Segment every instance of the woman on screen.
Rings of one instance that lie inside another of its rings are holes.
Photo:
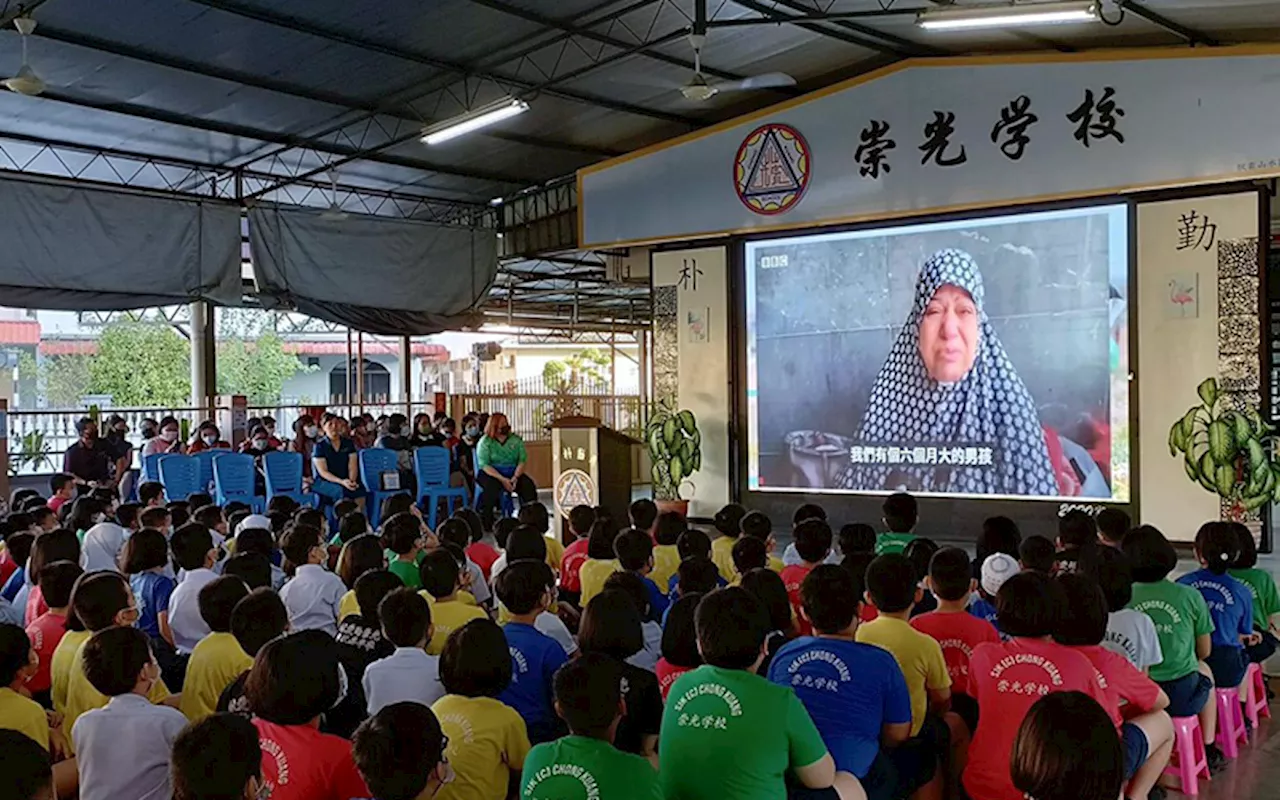
[[[932,255],[921,269],[912,310],[877,377],[855,446],[850,465],[840,477],[840,488],[876,491],[883,489],[978,494],[1055,496],[1059,493],[1044,433],[1031,396],[1011,364],[983,309],[984,293],[981,275],[972,257],[962,250],[946,249]],[[896,464],[885,464],[877,452],[888,448],[910,451]]]

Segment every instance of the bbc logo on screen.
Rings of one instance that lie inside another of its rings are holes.
[[[784,268],[788,266],[788,255],[782,254],[783,255],[766,256],[762,256],[759,263],[759,269],[763,270]]]

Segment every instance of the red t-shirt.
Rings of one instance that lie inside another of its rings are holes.
[[[581,592],[580,568],[587,559],[587,548],[588,540],[584,538],[579,538],[565,548],[561,563],[560,584],[565,591],[572,592]]]
[[[309,725],[282,726],[256,718],[252,721],[259,731],[262,756],[262,780],[271,788],[271,800],[347,800],[369,797],[369,792],[354,763],[350,741],[324,733]]]
[[[693,668],[675,666],[668,663],[665,658],[660,658],[655,667],[655,673],[659,681],[659,685],[662,699],[665,703],[670,688],[677,679],[684,674],[690,671]]]
[[[0,587],[4,586],[12,575],[17,571],[19,565],[13,560],[11,552],[7,549],[0,551]]]
[[[781,574],[792,608],[796,628],[799,636],[812,636],[812,625],[801,615],[802,601],[800,595],[800,588],[805,578],[813,568],[804,564],[785,566]]]
[[[1161,688],[1144,673],[1137,669],[1126,657],[1098,645],[1090,646],[1078,646],[1071,648],[1085,655],[1103,679],[1103,690],[1107,701],[1102,705],[1118,728],[1124,720],[1125,715],[1121,713],[1121,699],[1126,703],[1124,710],[1131,716],[1152,711],[1158,699]]]
[[[970,660],[969,692],[977,701],[982,712],[969,752],[967,765],[963,774],[963,785],[969,796],[986,800],[1023,800],[1023,794],[1013,786],[1010,775],[1010,763],[1013,744],[1020,726],[1031,706],[1042,696],[1052,692],[1082,691],[1104,706],[1106,699],[1099,675],[1087,657],[1071,648],[1044,640],[1016,638],[1004,643],[988,643],[977,646]]]
[[[501,556],[496,549],[483,542],[474,542],[465,549],[466,556],[481,569],[486,581],[490,581],[490,574],[493,563]]]
[[[48,607],[44,600],[40,586],[32,586],[28,595],[24,618],[24,625],[30,625],[39,617],[43,614],[48,611]]]
[[[63,615],[57,615],[51,612],[44,612],[26,628],[26,633],[39,657],[39,669],[28,682],[26,687],[33,693],[46,691],[51,688],[50,666],[53,654],[66,630],[67,618]]]
[[[67,498],[56,495],[49,498],[46,504],[52,510],[57,513],[60,509],[68,500]]]
[[[952,684],[952,692],[970,694],[969,685],[970,660],[975,649],[982,643],[998,643],[1000,639],[998,633],[992,624],[966,612],[948,613],[934,611],[911,618],[910,623],[913,628],[937,640],[941,647]]]
[[[858,616],[861,623],[872,622],[878,618],[878,610],[872,603],[864,601],[860,607]]]

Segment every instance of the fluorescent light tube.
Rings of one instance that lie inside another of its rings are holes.
[[[1099,21],[1100,15],[1096,0],[1072,0],[1067,2],[1044,2],[964,7],[950,6],[922,11],[917,17],[917,26],[927,30],[944,31],[1089,22]]]
[[[428,145],[436,145],[489,126],[527,111],[530,107],[527,102],[518,98],[507,97],[502,100],[424,129],[421,141]]]

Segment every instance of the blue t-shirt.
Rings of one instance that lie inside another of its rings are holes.
[[[10,577],[9,579],[0,590],[0,597],[7,601],[12,602],[25,584],[25,568],[20,566]]]
[[[679,578],[678,572],[670,577],[668,585],[668,602],[673,605],[679,598],[676,591]],[[726,587],[728,583],[723,576],[717,576],[717,588]]]
[[[348,479],[353,477],[348,471],[350,456],[356,453],[357,449],[353,440],[344,436],[340,439],[338,447],[335,447],[327,437],[319,440],[315,443],[312,453],[312,460],[321,458],[325,460],[328,473],[340,479]]]
[[[1204,598],[1214,624],[1211,640],[1213,646],[1242,648],[1243,644],[1237,637],[1251,635],[1253,631],[1253,610],[1252,597],[1247,587],[1240,581],[1227,574],[1218,575],[1204,568],[1180,577],[1176,582],[1197,589]]]
[[[911,699],[902,672],[892,654],[876,646],[847,641],[803,636],[783,646],[773,657],[768,673],[769,681],[793,688],[809,713],[835,761],[837,769],[864,778],[878,753],[883,725],[912,723]]]
[[[671,602],[667,596],[662,592],[654,581],[647,577],[641,576],[649,595],[650,611],[650,620],[657,621],[664,619],[667,609]]]
[[[130,583],[139,611],[139,618],[136,626],[153,638],[161,638],[158,620],[159,613],[168,611],[170,597],[176,585],[174,580],[164,575],[151,572],[142,572],[131,576]]]
[[[568,659],[562,645],[529,624],[509,622],[503,627],[512,661],[512,682],[497,699],[516,710],[525,721],[531,743],[536,743],[553,740],[564,733],[554,709],[553,675]]]
[[[997,612],[994,604],[975,594],[968,607],[968,612],[972,615],[991,623],[999,632],[999,627],[997,619]]]

